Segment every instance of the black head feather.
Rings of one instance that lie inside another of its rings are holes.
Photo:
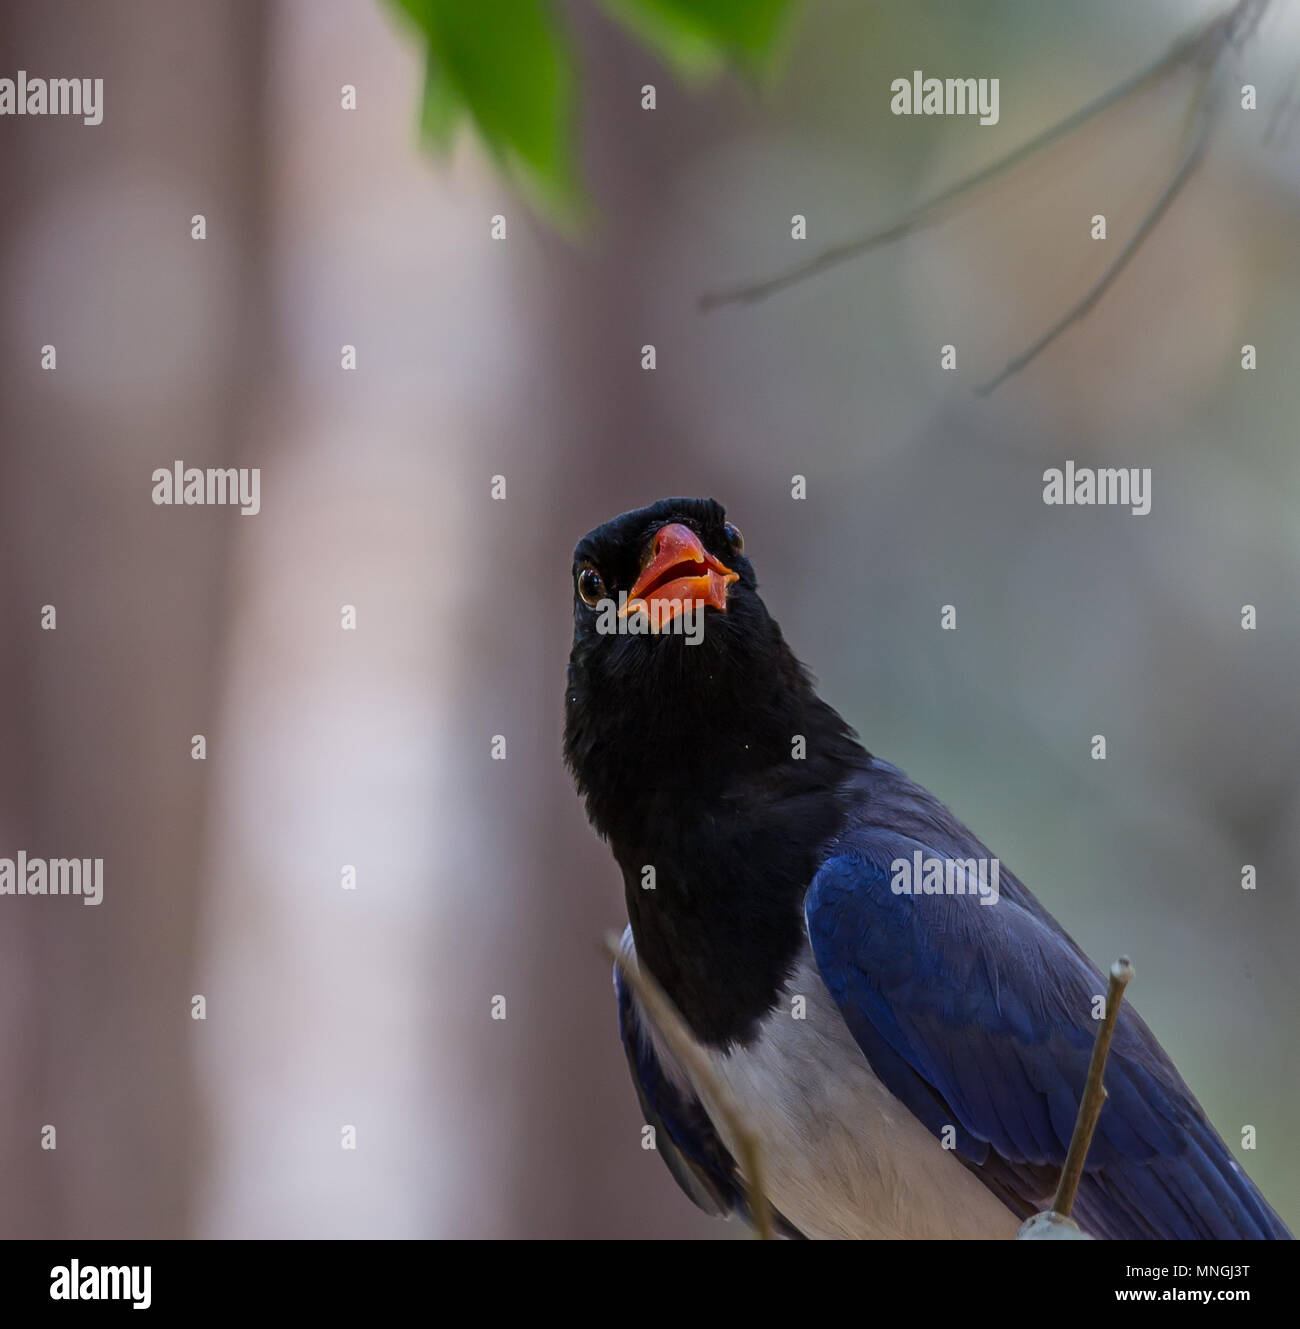
[[[574,549],[574,631],[566,698],[565,755],[594,826],[609,842],[622,871],[638,953],[704,1041],[741,1041],[775,1000],[802,938],[801,903],[819,850],[843,819],[838,791],[846,776],[870,760],[844,721],[821,700],[763,603],[748,554],[738,551],[722,505],[711,499],[676,498],[623,514],[588,533]],[[725,609],[706,608],[698,645],[679,633],[627,635],[602,631],[599,610],[588,605],[577,589],[577,576],[589,564],[598,571],[606,596],[615,600],[634,585],[656,532],[669,523],[682,523],[739,578],[727,588]],[[644,868],[654,868],[654,889],[645,888]]]

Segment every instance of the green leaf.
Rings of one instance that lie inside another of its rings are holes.
[[[386,0],[416,26],[426,45],[426,76],[420,112],[420,137],[427,144],[446,152],[460,123],[470,119],[505,175],[516,181],[560,226],[570,230],[583,218],[576,162],[576,80],[571,56],[556,19],[553,0]],[[682,76],[693,81],[712,76],[729,65],[752,77],[768,72],[795,0],[602,0],[610,13],[655,49]]]
[[[431,51],[427,54],[425,78],[420,111],[420,130],[422,142],[441,152],[449,151],[456,130],[465,113],[465,104],[439,64],[436,55]]]
[[[421,134],[429,142],[445,149],[461,117],[468,114],[498,164],[558,219],[575,219],[579,197],[574,153],[576,84],[572,62],[547,0],[393,0],[414,22],[428,43],[425,87],[421,110]]]
[[[607,10],[641,39],[658,50],[667,63],[684,78],[694,81],[713,76],[729,63],[754,76],[768,72],[795,0],[602,0]]]

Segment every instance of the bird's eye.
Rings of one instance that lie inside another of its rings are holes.
[[[577,575],[577,586],[578,592],[585,604],[594,608],[599,601],[606,596],[606,590],[604,582],[596,568],[590,564],[586,564],[579,571]]]
[[[723,534],[733,551],[737,553],[743,552],[744,546],[744,538],[739,528],[732,523],[728,522],[724,525]]]

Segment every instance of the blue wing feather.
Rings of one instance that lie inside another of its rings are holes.
[[[928,858],[988,856],[951,818],[942,823],[930,809],[937,847],[891,830],[865,826],[846,835],[816,875],[805,902],[809,934],[820,972],[864,1054],[885,1085],[936,1135],[951,1125],[957,1152],[1018,1213],[1045,1207],[1070,1139],[1094,1041],[1093,998],[1107,988],[1102,976],[1021,885],[1004,872],[1001,899],[989,906],[970,896],[893,894],[890,863],[920,851]],[[1291,1235],[1235,1161],[1148,1028],[1127,1004],[1121,1008],[1105,1078],[1109,1098],[1101,1114],[1076,1206],[1077,1219],[1095,1236],[1118,1238],[1284,1237]]]

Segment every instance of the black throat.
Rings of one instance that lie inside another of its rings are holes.
[[[779,1000],[804,943],[803,901],[808,885],[845,816],[840,787],[871,760],[838,714],[816,697],[810,681],[771,624],[774,637],[762,675],[734,680],[736,699],[676,697],[648,713],[646,697],[603,698],[593,706],[580,658],[571,662],[565,751],[596,829],[607,838],[624,877],[626,901],[640,962],[654,975],[702,1044],[721,1047],[747,1043]]]

